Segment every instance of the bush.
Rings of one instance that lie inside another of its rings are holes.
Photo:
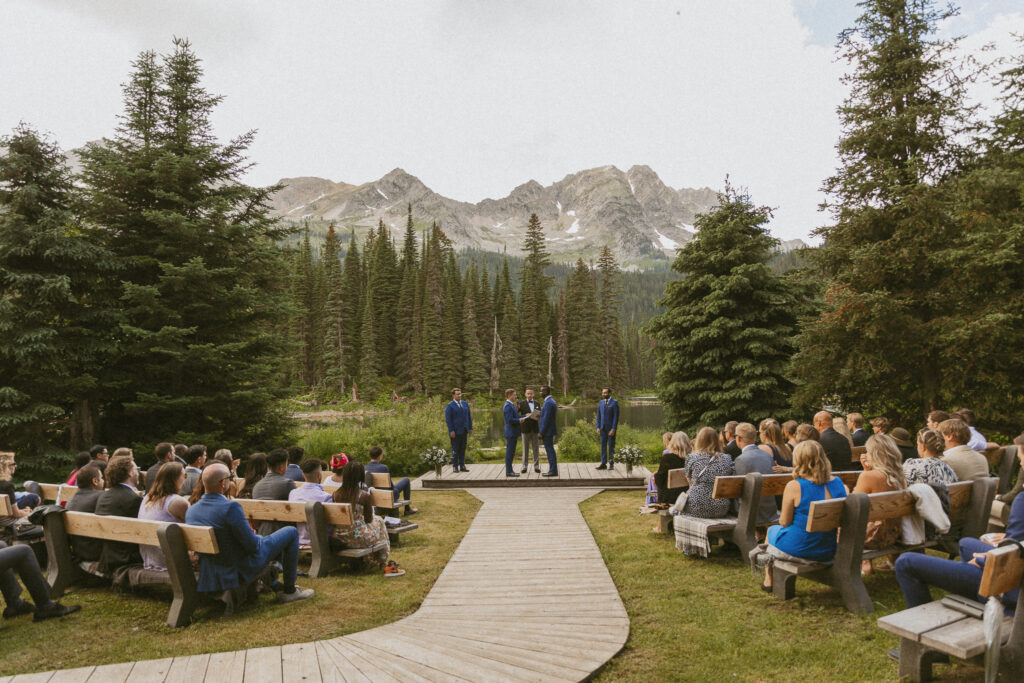
[[[558,452],[560,460],[569,461],[592,461],[600,458],[600,441],[594,425],[587,421],[580,419],[572,426],[565,429],[558,437]]]

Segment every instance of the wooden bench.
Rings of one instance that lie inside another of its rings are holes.
[[[908,677],[913,681],[926,681],[931,679],[931,667],[938,657],[947,655],[962,659],[982,658],[986,651],[983,621],[951,607],[949,599],[943,599],[898,612],[878,619],[878,626],[899,636],[900,652],[898,673],[901,678]],[[984,597],[997,596],[1014,589],[1024,587],[1024,560],[1017,544],[1011,544],[996,548],[987,553],[979,594]],[[1001,627],[1002,643],[1000,655],[1000,671],[1006,675],[1008,680],[1021,680],[1024,676],[1024,589],[1018,597],[1014,618],[1004,617]]]
[[[851,463],[859,463],[860,456],[866,453],[866,446],[851,446]]]
[[[79,491],[77,486],[61,484],[48,484],[40,483],[39,486],[41,493],[41,497],[43,501],[52,501],[59,506],[65,504]]]
[[[782,599],[791,599],[795,593],[795,581],[798,576],[829,585],[838,590],[847,608],[854,613],[869,613],[875,610],[860,573],[860,563],[871,558],[934,547],[944,547],[950,553],[950,543],[964,536],[980,536],[986,528],[989,509],[995,492],[996,481],[993,477],[959,483],[949,485],[951,530],[945,537],[913,546],[899,545],[877,550],[864,550],[864,543],[868,521],[896,519],[915,512],[915,499],[908,491],[897,491],[873,494],[853,493],[846,497],[811,502],[806,530],[810,532],[842,530],[832,564],[775,560],[772,566],[773,594]]]
[[[336,503],[322,503],[313,501],[306,503],[306,517],[311,544],[312,559],[309,572],[310,576],[318,578],[326,576],[337,568],[344,562],[354,564],[363,558],[384,549],[387,544],[381,543],[371,547],[331,550],[328,528],[332,526],[352,526],[354,522],[351,508],[348,504]],[[382,492],[389,496],[389,492]]]
[[[392,516],[398,517],[403,509],[406,511],[411,507],[411,501],[400,499],[395,501],[394,497],[393,482],[390,473],[385,472],[381,473],[366,472],[365,477],[365,482],[367,486],[373,489],[383,489],[392,492],[392,503],[388,506],[379,505],[375,503],[375,508],[390,510],[396,513]]]
[[[393,499],[393,494],[390,488],[384,489],[374,488],[370,488],[369,491],[374,508],[389,511],[395,511]],[[387,528],[390,541],[392,545],[399,545],[402,534],[410,532],[418,529],[418,524],[412,523],[406,523],[401,526],[391,527]],[[324,492],[332,494],[339,487],[327,485],[323,485]],[[299,487],[306,482],[296,482],[296,487]],[[385,473],[382,474],[388,478],[389,485],[390,483],[390,477]]]
[[[9,496],[5,495],[0,495],[0,516],[10,517],[14,515],[13,507],[10,500]]]
[[[163,552],[168,569],[166,573],[141,570],[137,585],[162,583],[172,585],[173,597],[166,622],[170,627],[186,626],[199,600],[196,579],[187,551],[215,554],[219,551],[213,527],[161,522],[123,517],[98,515],[52,508],[44,516],[45,541],[48,553],[48,579],[54,599],[60,597],[68,587],[81,581],[87,573],[75,562],[70,549],[69,536],[82,536],[104,540],[159,546]]]
[[[1018,453],[1018,448],[1015,444],[1001,447],[1002,454],[998,463],[997,475],[999,480],[998,493],[1002,494],[1008,492],[1013,488],[1013,484],[1019,473],[1021,468]]]

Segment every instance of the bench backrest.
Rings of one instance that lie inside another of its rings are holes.
[[[14,514],[10,500],[9,496],[5,495],[0,495],[0,516],[10,517]]]
[[[744,475],[716,476],[712,497],[718,499],[732,499],[742,497]],[[762,488],[761,495],[768,496],[777,496],[782,494],[787,483],[793,480],[792,474],[787,473],[761,475]],[[851,490],[860,474],[859,471],[834,472]]]
[[[367,486],[375,488],[392,488],[392,482],[390,474],[386,472],[367,472],[365,478]]]
[[[992,550],[987,553],[983,574],[979,590],[979,594],[985,597],[995,596],[1020,587],[1024,581],[1024,558],[1021,553],[1020,547],[1016,545],[1006,545]]]
[[[916,509],[916,498],[906,490],[868,494],[870,505],[867,521],[875,521],[902,517],[914,513]],[[844,498],[831,499],[811,502],[807,527],[808,532],[832,530],[839,527],[842,516],[842,510],[845,502]],[[955,526],[960,524],[965,520],[971,500],[973,485],[972,481],[952,483],[948,486],[950,501],[950,521]]]
[[[236,499],[245,512],[247,518],[253,521],[271,521],[301,523],[307,523],[306,501],[288,501],[266,500]],[[351,506],[346,503],[324,503],[323,508],[328,525],[343,526],[352,526],[353,522]]]
[[[1002,456],[998,466],[998,471],[997,475],[999,479],[998,490],[999,493],[1006,493],[1011,489],[1014,478],[1020,470],[1020,462],[1018,456],[1018,447],[1015,445],[1002,446]]]
[[[114,516],[105,516],[89,513],[68,511],[63,513],[64,526],[67,534],[113,541],[153,546],[159,546],[158,530],[167,523],[156,521]],[[217,554],[218,548],[213,527],[182,524],[178,524],[182,531],[187,549],[206,554]]]
[[[858,462],[860,458],[866,451],[866,446],[851,446],[851,460],[854,462]]]
[[[43,500],[51,500],[58,504],[65,503],[71,499],[79,491],[77,486],[57,484],[46,484],[40,483],[39,486],[42,493]]]
[[[667,488],[671,489],[685,487],[689,485],[689,481],[685,473],[685,468],[669,469],[667,475]]]

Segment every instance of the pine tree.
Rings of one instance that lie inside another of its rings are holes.
[[[621,303],[621,288],[619,280],[621,271],[609,247],[605,245],[602,249],[597,265],[600,297],[599,302],[601,317],[601,335],[603,351],[604,383],[618,389],[624,388],[626,383],[627,368],[619,319]]]
[[[211,116],[220,99],[201,86],[202,68],[187,41],[178,39],[170,53],[160,58],[151,52],[141,54],[125,88],[125,109],[113,138],[87,145],[83,154],[84,218],[101,227],[107,246],[117,257],[124,321],[117,331],[124,344],[104,389],[105,405],[101,436],[112,443],[139,443],[178,438],[243,447],[265,443],[284,428],[277,380],[285,341],[280,332],[280,311],[288,309],[282,275],[286,269],[280,241],[290,233],[269,215],[270,198],[280,187],[252,188],[241,181],[249,165],[244,156],[254,137],[251,131],[221,145],[212,131]]]
[[[494,312],[490,276],[485,262],[481,266],[479,289],[476,298],[477,307],[476,312],[476,318],[479,326],[481,347],[488,353],[493,343],[493,324]]]
[[[445,284],[442,346],[444,350],[444,385],[454,387],[463,385],[463,337],[460,326],[463,321],[462,313],[463,305],[463,287],[458,267],[456,265],[453,251],[449,251],[445,271]]]
[[[324,313],[323,370],[323,393],[329,398],[344,398],[346,385],[344,368],[345,352],[345,342],[344,333],[346,325],[343,308],[343,275],[339,255],[341,247],[332,223],[325,236],[322,261],[327,293]]]
[[[324,337],[323,323],[324,313],[321,303],[321,291],[315,258],[310,238],[308,223],[304,228],[302,245],[299,253],[296,271],[293,276],[293,294],[299,313],[296,323],[301,352],[300,359],[303,385],[310,389],[318,383],[322,365],[322,348]]]
[[[569,337],[565,301],[565,292],[560,290],[557,308],[557,334],[556,347],[558,362],[558,376],[561,384],[563,396],[567,395],[569,390]]]
[[[550,261],[545,244],[543,228],[539,219],[535,213],[530,216],[523,245],[526,256],[522,267],[520,279],[521,283],[520,293],[523,370],[529,382],[543,381],[546,376],[547,367],[547,348],[549,332],[548,319],[548,291],[553,283],[553,278],[544,274]]]
[[[435,225],[431,232],[430,239],[424,252],[422,272],[421,335],[421,347],[424,389],[427,394],[439,394],[444,392],[445,351],[443,337],[444,331],[444,264],[441,243],[441,232]]]
[[[566,320],[569,335],[568,342],[569,374],[572,388],[583,397],[596,397],[600,392],[604,371],[602,354],[594,349],[600,349],[601,331],[601,319],[596,296],[596,284],[593,271],[579,258],[568,283],[565,300]]]
[[[502,389],[513,388],[518,388],[523,384],[522,362],[520,346],[521,341],[519,323],[519,318],[513,292],[509,289],[502,306],[502,313],[498,326],[503,348],[499,361],[499,375]]]
[[[475,306],[472,292],[468,292],[464,302],[462,327],[463,371],[464,380],[462,386],[465,392],[471,395],[481,395],[487,390],[489,383],[489,364],[481,347],[476,320]]]
[[[359,378],[359,388],[360,398],[367,401],[374,401],[380,389],[381,365],[377,345],[373,343],[362,343]],[[377,336],[374,306],[374,300],[372,284],[367,287],[361,325],[361,340],[373,340]]]
[[[955,42],[935,38],[937,26],[955,12],[951,9],[936,10],[928,0],[867,0],[854,27],[840,34],[841,57],[853,67],[844,79],[851,92],[839,109],[843,133],[838,145],[841,166],[835,175],[825,181],[826,203],[834,222],[816,231],[825,243],[811,255],[828,288],[818,317],[804,327],[794,368],[800,388],[795,402],[802,407],[828,403],[895,418],[919,420],[921,414],[955,399],[946,392],[949,361],[963,357],[961,346],[973,337],[950,333],[972,325],[974,320],[955,311],[958,305],[941,294],[954,278],[957,287],[966,284],[958,274],[962,227],[954,221],[942,180],[954,173],[965,153],[961,145],[964,129],[970,124],[971,110],[963,104],[967,79],[952,66]]]
[[[696,238],[680,250],[671,268],[685,278],[668,283],[662,303],[666,310],[649,322],[647,329],[656,342],[658,391],[667,411],[669,425],[688,429],[720,424],[739,416],[752,422],[779,414],[786,404],[793,385],[787,377],[786,364],[793,350],[792,338],[796,330],[799,302],[786,281],[772,273],[768,263],[777,242],[764,227],[770,217],[770,208],[754,206],[747,194],[738,194],[728,183],[717,207],[696,218]]]
[[[93,429],[98,400],[99,378],[116,351],[109,330],[117,324],[115,302],[105,296],[104,277],[117,275],[110,254],[101,247],[98,233],[72,217],[73,186],[60,148],[23,123],[0,142],[0,252],[0,430],[5,448],[17,450],[24,474],[31,474],[47,464],[43,454],[80,448],[95,437]]]
[[[419,266],[411,203],[408,206],[408,216],[399,268],[400,276],[400,283],[397,308],[394,313],[395,321],[395,353],[394,373],[398,387],[408,387],[415,392],[422,391],[422,384],[416,364],[418,360],[418,349],[414,352],[414,345],[418,345],[414,316],[417,312],[416,299],[416,288]]]
[[[351,381],[358,376],[362,349],[360,337],[360,329],[364,307],[363,288],[364,278],[361,260],[354,229],[350,233],[349,245],[344,260],[342,308],[342,318],[347,323],[344,328],[344,346],[343,361],[346,375]]]
[[[395,354],[395,332],[396,310],[398,303],[402,278],[390,232],[380,220],[371,258],[367,256],[367,262],[370,264],[367,275],[374,294],[374,307],[377,354],[380,361],[382,374],[392,374]]]

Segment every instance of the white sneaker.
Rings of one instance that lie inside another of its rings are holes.
[[[311,598],[314,594],[314,589],[303,589],[296,585],[295,591],[289,594],[283,591],[278,594],[277,601],[283,603],[288,603],[295,602]]]

